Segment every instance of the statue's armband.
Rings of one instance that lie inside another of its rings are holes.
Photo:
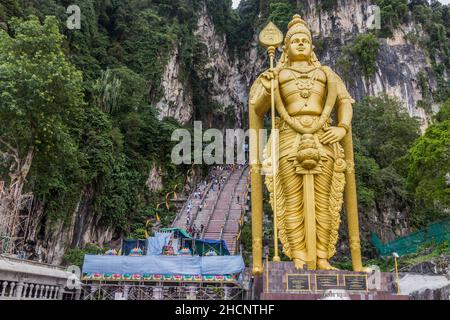
[[[331,68],[327,66],[323,66],[322,69],[326,75],[327,77],[327,81],[332,81],[336,82],[337,88],[337,101],[338,105],[346,104],[350,103],[351,104],[355,103],[354,99],[352,98],[347,89],[344,82]]]
[[[259,78],[254,82],[251,88],[249,95],[249,106],[250,110],[255,112],[259,117],[264,117],[264,114],[268,112],[270,108],[270,94],[266,90],[262,84]]]

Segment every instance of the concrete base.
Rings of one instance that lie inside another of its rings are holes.
[[[372,300],[410,300],[409,295],[396,295],[395,275],[390,273],[375,273],[371,274],[360,272],[355,272],[342,270],[336,271],[300,270],[296,270],[292,262],[269,262],[268,266],[264,265],[264,272],[262,276],[262,289],[259,295],[261,300]],[[360,284],[350,285],[352,279],[360,279]]]
[[[305,293],[297,293],[293,294],[289,293],[261,293],[261,300],[322,300],[324,296],[323,294]],[[410,296],[406,295],[397,295],[385,292],[373,292],[369,293],[350,294],[350,300],[410,300]]]

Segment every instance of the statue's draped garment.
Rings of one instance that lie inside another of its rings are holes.
[[[286,119],[282,115],[276,119],[276,127],[279,131],[279,140],[277,146],[278,169],[276,175],[277,189],[277,215],[279,238],[283,246],[283,252],[291,259],[308,260],[307,243],[314,239],[308,239],[308,232],[305,227],[304,192],[304,174],[310,174],[314,176],[313,184],[315,215],[315,254],[318,258],[329,259],[335,254],[339,228],[341,220],[340,213],[342,208],[346,165],[344,151],[340,143],[324,145],[320,142],[320,138],[332,124],[332,120],[329,116],[324,124],[311,134],[303,134],[297,131],[287,123]],[[323,107],[328,94],[327,82],[332,81],[336,84],[337,98],[334,106],[338,107],[343,101],[348,100],[354,102],[341,79],[328,67],[317,65],[317,72],[325,76],[313,80],[311,96],[307,99],[296,98],[303,101],[313,99]],[[287,74],[285,83],[278,83],[280,95],[284,103],[302,95],[302,91],[295,84],[295,80],[302,74],[288,67],[279,68],[279,75]],[[270,202],[273,207],[273,181],[271,157],[272,134],[264,150],[263,167],[266,174],[265,182],[270,194]],[[252,87],[250,94],[250,102],[265,109],[270,103],[270,93],[266,92],[259,77]],[[290,120],[303,128],[311,128],[320,121],[320,114],[309,114],[301,111],[294,114],[289,114]],[[312,170],[306,170],[299,163],[299,152],[303,149],[308,158],[308,146],[312,145],[317,155],[317,166]],[[308,101],[301,107],[304,111]]]

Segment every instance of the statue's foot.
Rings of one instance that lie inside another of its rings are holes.
[[[354,269],[355,272],[360,272],[371,273],[377,270],[378,269],[374,269],[370,267],[362,267],[362,266],[359,268]]]
[[[294,261],[295,268],[298,270],[303,270],[305,265],[306,265],[305,261],[304,261],[300,259],[296,259],[292,260]]]
[[[261,275],[263,272],[262,268],[260,267],[254,267],[252,271],[254,275]]]
[[[331,265],[328,261],[327,259],[318,259],[317,264],[317,269],[320,270],[340,270],[332,266]]]

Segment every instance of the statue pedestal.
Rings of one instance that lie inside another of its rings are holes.
[[[264,265],[264,272],[262,276],[262,291],[260,295],[261,300],[373,300],[409,300],[409,296],[401,295],[396,294],[395,279],[395,275],[390,273],[374,273],[372,274],[340,270],[341,271],[302,271],[296,270],[292,262],[269,262],[268,269]]]

